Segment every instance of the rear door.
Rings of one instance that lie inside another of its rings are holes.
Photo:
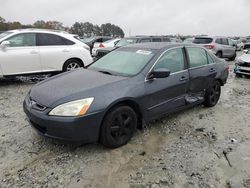
[[[159,69],[163,68],[171,71],[170,76],[166,78],[160,78],[152,80],[146,80],[145,84],[146,96],[145,102],[148,115],[153,118],[172,111],[177,108],[185,105],[185,96],[187,92],[188,85],[189,79],[189,75],[188,71],[186,67],[185,59],[183,53],[183,48],[177,48],[168,50],[162,54],[160,58],[152,69],[152,70]]]
[[[2,69],[2,71],[4,75],[25,74],[32,73],[41,72],[41,66],[40,62],[39,49],[36,45],[36,34],[34,33],[21,33],[23,34],[18,34],[11,37],[6,40],[10,42],[10,46],[4,49],[0,49],[0,57],[1,61],[0,62]]]
[[[188,103],[196,102],[198,100],[202,99],[206,90],[210,85],[216,76],[217,72],[217,68],[215,63],[214,61],[206,50],[202,48],[196,47],[186,47],[189,65],[189,71],[190,79],[188,92],[189,94],[187,100]]]
[[[225,38],[220,39],[222,40],[223,52],[223,56],[226,57],[232,57],[235,53],[235,48],[232,46],[230,46],[229,39]]]
[[[40,48],[40,53],[42,69],[44,72],[55,71],[62,71],[63,65],[65,61],[69,59],[71,55],[71,50],[69,46],[64,39],[60,36],[54,34],[40,33],[38,35],[38,44]]]

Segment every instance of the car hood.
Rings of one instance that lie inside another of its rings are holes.
[[[243,55],[239,57],[239,60],[249,63],[250,63],[250,54],[243,54]]]
[[[91,97],[96,93],[93,93],[104,89],[99,88],[104,88],[109,84],[126,79],[126,77],[115,76],[109,75],[94,71],[85,69],[80,69],[78,70],[61,74],[39,83],[32,88],[30,92],[30,98],[40,104],[46,107],[50,107],[62,100],[67,102],[71,100],[75,100],[80,99],[84,97]]]

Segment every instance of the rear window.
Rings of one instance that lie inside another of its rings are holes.
[[[214,40],[211,38],[195,38],[193,42],[193,43],[198,44],[208,44],[212,42]]]

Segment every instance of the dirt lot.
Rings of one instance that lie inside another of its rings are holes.
[[[64,145],[40,136],[30,127],[22,110],[22,102],[28,91],[38,80],[29,78],[18,78],[10,80],[0,79],[0,187],[105,187],[109,188],[116,187],[122,188],[127,187],[139,188],[143,187],[154,188],[160,187],[193,188],[238,188],[245,187],[250,188],[250,85],[250,78],[236,78],[231,71],[227,85],[222,88],[222,95],[218,105],[212,108],[205,108],[201,106],[180,112],[147,125],[143,131],[138,131],[130,143],[122,148],[111,150],[105,148],[97,144],[93,144],[80,146]],[[229,62],[232,71],[233,62]]]

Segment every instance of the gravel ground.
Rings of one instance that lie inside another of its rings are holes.
[[[249,121],[250,107],[250,78],[236,78],[232,72],[233,62],[229,62],[231,71],[228,82],[222,89],[222,94],[218,105],[212,108],[206,108],[200,106],[171,115],[147,125],[143,131],[138,131],[130,143],[123,147],[113,150],[107,149],[97,144],[92,144],[80,146],[64,145],[52,140],[41,137],[32,129],[27,121],[22,109],[22,102],[29,89],[43,77],[20,77],[10,80],[0,79],[0,187],[105,187],[109,188],[116,187],[121,188],[125,187],[140,188],[144,187],[153,188],[161,187],[180,188],[239,188],[243,187],[250,188],[250,125]]]

